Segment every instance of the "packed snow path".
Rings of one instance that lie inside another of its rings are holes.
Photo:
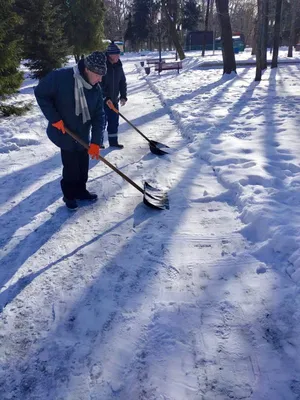
[[[300,397],[299,366],[293,356],[296,346],[291,320],[299,313],[292,297],[285,299],[286,309],[278,309],[288,280],[251,256],[251,244],[239,233],[243,228],[233,199],[219,181],[212,167],[195,155],[173,118],[151,90],[133,61],[125,65],[129,90],[129,102],[121,111],[149,137],[169,145],[173,150],[173,155],[158,157],[150,153],[147,142],[121,120],[120,141],[126,147],[121,151],[103,150],[103,155],[139,184],[145,179],[169,190],[170,210],[158,211],[144,207],[140,193],[101,163],[91,162],[89,189],[99,194],[99,201],[92,205],[82,205],[74,214],[67,210],[61,200],[59,185],[61,166],[59,153],[45,135],[45,122],[36,106],[33,112],[31,126],[39,135],[40,143],[4,154],[0,180],[3,193],[1,206],[0,335],[0,385],[1,399],[110,400],[160,400],[295,399]]]

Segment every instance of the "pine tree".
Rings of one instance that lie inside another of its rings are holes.
[[[73,49],[73,54],[77,60],[81,54],[88,53],[97,50],[101,50],[104,48],[102,40],[104,37],[104,15],[105,13],[103,0],[70,0],[66,3],[68,4],[66,30],[68,38],[69,44]]]
[[[124,39],[125,41],[130,43],[130,47],[132,51],[133,50],[137,51],[138,49],[137,50],[135,39],[133,27],[132,16],[130,12],[129,14],[126,18],[127,23],[127,27],[124,35]]]
[[[64,28],[64,15],[61,11],[61,6],[51,0],[28,0],[24,6],[20,6],[21,11],[24,22],[23,28],[24,44],[24,56],[28,61],[26,64],[32,72],[32,77],[40,79],[54,69],[59,68],[64,64],[69,53],[69,49],[65,35]],[[23,3],[20,0],[19,5]]]
[[[13,12],[13,1],[9,0],[0,0],[1,13],[0,14],[0,99],[5,99],[5,97],[16,92],[20,85],[23,79],[23,74],[18,69],[20,63],[21,55],[20,42],[17,37],[16,33],[16,29],[20,22],[17,14]]]
[[[183,7],[182,28],[191,31],[197,30],[201,21],[201,9],[197,1],[195,0],[187,0],[183,5]]]
[[[151,8],[150,0],[134,0],[133,3],[133,27],[132,25],[134,39],[137,43],[144,42],[147,40],[151,30],[153,27],[151,20]]]

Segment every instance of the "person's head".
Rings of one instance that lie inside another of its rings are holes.
[[[120,57],[120,50],[118,46],[112,41],[108,46],[106,50],[106,54],[108,58],[108,59],[112,64],[117,63]]]
[[[102,77],[106,74],[107,70],[106,63],[106,58],[105,53],[97,51],[95,51],[84,59],[85,70],[85,74],[88,81],[91,85],[94,85],[102,81]]]

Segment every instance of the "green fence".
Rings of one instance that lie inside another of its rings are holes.
[[[245,47],[244,43],[241,40],[233,39],[233,45],[235,53],[236,53],[244,51]],[[215,48],[213,48],[213,44],[206,44],[205,46],[205,50],[222,50],[222,45],[221,40],[215,40]],[[203,47],[203,45],[187,45],[184,50],[187,51],[202,51]]]

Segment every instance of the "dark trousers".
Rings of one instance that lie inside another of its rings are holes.
[[[61,149],[61,156],[63,167],[62,174],[61,187],[64,197],[71,200],[75,199],[79,195],[86,191],[86,183],[88,179],[89,160],[89,156],[87,150],[79,151],[67,151]]]
[[[105,119],[107,127],[108,137],[109,144],[112,145],[118,144],[118,133],[119,119],[119,115],[112,110],[104,103]],[[114,105],[118,110],[118,103],[114,103]]]

